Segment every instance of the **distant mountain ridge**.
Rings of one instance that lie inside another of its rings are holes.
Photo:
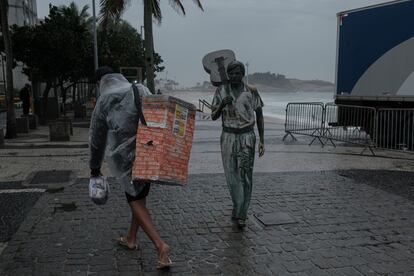
[[[321,80],[303,80],[292,78],[286,78],[286,76],[282,74],[277,74],[269,72],[264,73],[254,73],[248,75],[248,83],[256,87],[259,91],[268,92],[295,92],[299,91],[304,92],[334,92],[334,84],[330,82]],[[204,81],[189,89],[203,91],[214,91],[216,88],[212,85],[210,81]]]
[[[286,78],[286,76],[282,74],[277,74],[269,72],[264,73],[254,73],[248,76],[248,82],[253,85],[257,87],[259,91],[288,92],[294,92],[299,91],[312,92],[316,91],[321,92],[334,92],[334,84],[330,82],[321,80],[303,80]]]

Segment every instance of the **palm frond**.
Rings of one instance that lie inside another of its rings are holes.
[[[162,15],[161,11],[160,4],[159,0],[151,0],[151,4],[152,12],[154,19],[160,24],[162,19]]]
[[[203,7],[200,0],[193,0],[194,3],[203,11],[204,11]]]
[[[79,14],[79,11],[78,6],[74,3],[76,2],[71,2],[69,6],[68,7],[69,10],[73,11],[74,14]],[[65,7],[64,5],[63,7]]]
[[[83,6],[83,7],[79,15],[83,20],[87,20],[87,19],[89,16],[88,11],[89,7],[90,6],[87,5]]]
[[[130,0],[100,0],[100,14],[99,19],[102,23],[105,26],[109,20],[118,20],[124,11],[125,11],[127,4],[129,4]]]
[[[169,0],[170,5],[178,12],[176,13],[180,13],[181,12],[184,16],[185,14],[185,9],[183,5],[180,0]]]

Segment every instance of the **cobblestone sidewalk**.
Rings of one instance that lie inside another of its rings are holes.
[[[115,239],[126,232],[129,219],[129,210],[122,191],[113,183],[108,205],[101,207],[92,204],[87,195],[87,179],[80,179],[72,186],[59,193],[46,193],[40,198],[0,257],[0,275],[156,275],[160,274],[193,275],[380,275],[414,274],[414,208],[411,184],[414,179],[414,174],[405,172],[351,171],[328,172],[264,173],[255,174],[253,198],[247,228],[242,233],[233,227],[230,219],[231,205],[223,175],[202,174],[190,176],[188,187],[153,186],[149,198],[149,206],[160,233],[171,246],[174,265],[169,272],[157,272],[155,268],[157,257],[154,248],[143,232],[139,232],[139,251],[127,251],[117,246]],[[266,227],[253,215],[274,212],[286,212],[296,219],[298,223]],[[388,183],[393,180],[398,190],[405,189],[405,196],[401,196]]]

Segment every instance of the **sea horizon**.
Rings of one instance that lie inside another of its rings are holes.
[[[281,122],[285,120],[286,112],[286,107],[288,103],[301,102],[320,102],[325,104],[334,101],[334,92],[313,92],[315,91],[304,92],[300,91],[296,92],[259,92],[264,103],[263,112],[264,116],[270,120],[268,121],[276,121]],[[179,98],[190,103],[194,104],[197,108],[202,109],[202,104],[200,104],[200,100],[204,100],[211,104],[214,95],[214,91],[202,91],[180,90],[173,90],[171,91],[163,91],[162,94]]]

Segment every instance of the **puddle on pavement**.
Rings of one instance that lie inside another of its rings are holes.
[[[76,210],[77,208],[76,204],[73,202],[69,203],[61,203],[54,207],[54,209],[53,213],[66,212],[71,212]]]

